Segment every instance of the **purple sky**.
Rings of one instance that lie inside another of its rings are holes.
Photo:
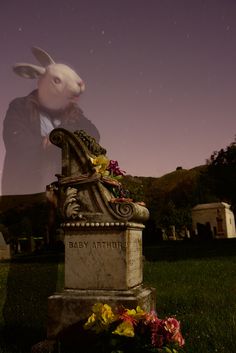
[[[213,151],[227,146],[235,137],[236,93],[236,0],[82,0],[53,0],[47,1],[25,0],[17,1],[9,0],[0,2],[0,44],[1,48],[0,83],[0,111],[1,127],[9,103],[13,98],[26,95],[36,87],[36,82],[18,77],[12,71],[11,66],[17,62],[37,63],[30,52],[30,47],[34,45],[42,48],[49,52],[56,61],[68,64],[76,70],[86,83],[86,91],[81,98],[80,104],[85,114],[98,128],[101,134],[101,145],[107,149],[109,158],[118,160],[121,168],[129,174],[143,176],[160,176],[180,166],[187,169],[204,163]],[[0,169],[1,171],[5,152],[2,138],[0,144]]]

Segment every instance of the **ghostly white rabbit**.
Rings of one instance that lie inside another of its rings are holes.
[[[3,136],[6,152],[3,171],[2,182],[2,194],[24,194],[40,192],[45,190],[45,186],[53,180],[55,173],[60,173],[60,154],[57,148],[49,143],[48,135],[54,128],[59,126],[71,131],[84,130],[98,141],[100,137],[98,130],[84,115],[77,103],[80,96],[85,90],[85,84],[78,74],[71,68],[65,64],[55,63],[49,54],[38,47],[33,47],[32,52],[35,57],[42,66],[25,63],[18,63],[14,65],[13,69],[15,73],[24,78],[37,79],[37,89],[30,93],[28,96],[14,99],[10,104],[3,125]]]
[[[64,109],[71,103],[76,101],[80,95],[85,89],[84,83],[77,73],[68,66],[64,64],[55,63],[48,53],[41,49],[33,46],[32,52],[36,58],[43,67],[31,64],[21,63],[16,64],[13,68],[15,72],[22,77],[31,79],[38,78],[38,94],[39,102],[45,107],[53,110]]]

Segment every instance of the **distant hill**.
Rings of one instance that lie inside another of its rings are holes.
[[[158,188],[163,190],[167,192],[169,192],[174,189],[180,184],[186,181],[192,182],[196,182],[203,171],[204,172],[206,169],[206,165],[201,165],[203,166],[198,166],[188,170],[186,169],[177,169],[174,171],[164,175],[163,176],[158,178],[154,178],[154,185]]]
[[[0,196],[0,212],[4,212],[10,209],[19,208],[24,208],[25,206],[30,207],[34,205],[39,203],[46,202],[46,194],[44,193],[35,193],[37,194],[17,195],[4,195]]]
[[[133,176],[129,175],[125,176],[122,182],[131,192],[131,196],[135,199],[142,197],[148,202],[148,195],[152,195],[154,197],[154,193],[163,194],[167,194],[172,192],[180,187],[181,188],[188,186],[196,186],[200,181],[207,169],[207,165],[201,165],[188,170],[186,169],[179,168],[172,172],[166,174],[161,177],[143,177]]]

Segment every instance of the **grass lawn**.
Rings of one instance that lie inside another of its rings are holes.
[[[165,242],[152,248],[145,248],[144,252],[146,259],[144,266],[144,283],[157,288],[157,311],[160,317],[175,315],[181,320],[183,334],[186,340],[186,353],[193,353],[236,353],[236,241],[222,241],[208,243],[176,242]],[[63,261],[54,256],[24,258],[20,261],[8,263],[3,261],[0,265],[0,325],[1,329],[0,346],[0,353],[23,353],[30,352],[31,345],[45,338],[45,328],[47,308],[47,297],[54,292],[63,288]]]

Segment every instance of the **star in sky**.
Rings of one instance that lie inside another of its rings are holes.
[[[1,125],[9,103],[13,98],[25,95],[35,86],[35,81],[21,79],[12,73],[11,65],[18,61],[32,59],[29,48],[33,45],[38,45],[60,60],[65,61],[77,69],[88,83],[86,93],[82,98],[80,103],[87,116],[98,126],[102,137],[102,143],[130,174],[155,176],[172,170],[181,158],[180,164],[187,168],[203,163],[212,152],[230,143],[233,137],[235,128],[236,96],[235,62],[236,50],[235,42],[236,34],[236,1],[209,0],[199,1],[178,0],[160,1],[154,0],[147,2],[104,0],[99,2],[76,0],[53,0],[48,2],[36,1],[27,1],[27,8],[23,5],[13,9],[10,1],[6,2],[0,12],[1,62],[0,70],[2,83],[0,111]],[[146,159],[140,163],[138,162],[139,149],[149,156],[150,149],[161,151],[156,158],[156,166]],[[131,141],[125,152],[120,147],[119,134],[127,141]],[[0,139],[0,170],[4,157],[4,144]],[[186,124],[188,127],[187,142],[181,140],[182,132]],[[137,139],[142,139],[142,143],[133,151],[133,135]],[[163,152],[162,148],[166,140],[166,136],[172,136]],[[176,146],[183,146],[181,156]],[[200,119],[208,121],[206,125],[200,123]],[[129,128],[123,132],[123,126],[128,124]],[[152,147],[150,136],[154,136],[153,141]]]

